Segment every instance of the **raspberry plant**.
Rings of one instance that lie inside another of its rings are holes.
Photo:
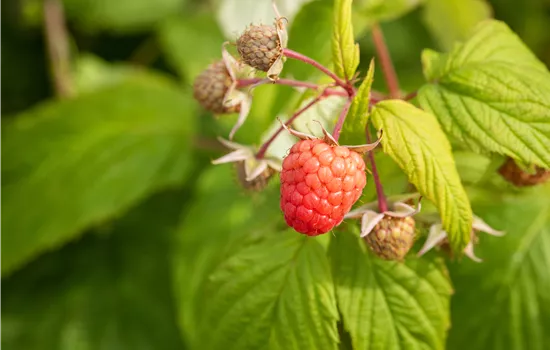
[[[549,35],[536,25],[549,21],[543,4],[533,11],[535,0],[506,9],[503,1],[492,1],[496,21],[487,2],[474,0],[296,0],[259,1],[233,0],[206,1],[190,0],[126,1],[46,0],[37,5],[31,0],[18,7],[10,23],[25,18],[21,36],[7,36],[7,53],[23,51],[25,57],[5,56],[19,67],[31,56],[47,58],[32,67],[50,66],[52,99],[19,112],[20,82],[29,75],[33,86],[40,83],[36,68],[24,67],[5,87],[12,98],[3,98],[10,108],[3,107],[2,218],[3,346],[8,349],[405,349],[542,349],[549,343],[550,193],[550,77],[545,39]],[[35,56],[23,50],[36,30],[46,43]],[[124,46],[139,39],[144,41],[124,56]],[[32,16],[43,6],[40,20]]]

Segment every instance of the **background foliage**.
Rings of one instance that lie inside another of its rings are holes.
[[[432,189],[422,177],[410,174],[418,188],[429,187],[435,199],[445,201],[445,190],[462,181],[475,213],[508,235],[501,238],[481,236],[476,251],[484,263],[448,259],[442,250],[418,259],[412,255],[404,264],[382,261],[358,244],[355,226],[345,224],[343,232],[308,240],[283,226],[278,203],[278,179],[262,194],[251,194],[239,188],[230,166],[212,166],[209,161],[223,153],[214,137],[227,134],[236,116],[215,120],[193,102],[191,85],[195,76],[220,55],[221,42],[235,38],[248,23],[271,23],[274,17],[268,0],[156,0],[69,0],[63,1],[69,28],[70,61],[67,73],[74,95],[66,100],[54,96],[44,37],[43,0],[2,1],[2,346],[6,349],[212,349],[224,348],[377,349],[423,348],[436,349],[543,349],[550,341],[550,187],[516,190],[493,172],[503,157],[489,153],[518,156],[547,167],[550,163],[548,145],[536,137],[549,117],[547,95],[550,83],[542,78],[550,64],[550,2],[543,0],[516,2],[501,0],[354,0],[352,7],[353,27],[333,34],[333,24],[350,14],[333,11],[333,0],[279,0],[279,9],[289,20],[289,46],[348,76],[353,69],[331,59],[333,42],[359,43],[359,72],[367,72],[374,49],[369,33],[371,24],[380,21],[404,91],[419,89],[419,105],[439,117],[389,101],[375,109],[371,121],[389,131],[388,137],[422,135],[425,124],[441,124],[441,130],[452,136],[450,147],[426,144],[422,151],[436,152],[446,163],[424,162],[431,155],[405,154],[383,147],[390,156],[376,155],[386,193],[401,194],[407,189],[407,178],[397,165],[412,162],[426,171],[456,162],[461,179],[450,176]],[[294,111],[308,96],[284,86],[258,87],[249,119],[237,135],[238,142],[258,144],[276,117]],[[312,67],[288,60],[282,73],[297,79],[322,80]],[[455,43],[468,37],[479,22],[490,17],[505,21],[518,38],[503,25],[484,26],[478,45]],[[341,104],[328,98],[304,120],[331,121]],[[412,114],[426,123],[390,125],[386,115],[402,116]],[[495,100],[507,88],[526,93],[522,101]],[[465,208],[460,201],[444,205],[445,216],[460,217]],[[380,70],[375,70],[373,89],[386,91]],[[502,85],[483,85],[494,75],[505,78]],[[368,183],[363,201],[375,198],[374,186]],[[465,100],[477,105],[473,111],[457,107]],[[497,135],[486,135],[489,128],[499,122]],[[505,145],[512,139],[524,145],[511,148]],[[355,52],[343,61],[356,64]],[[283,140],[274,152],[285,153]],[[499,108],[510,112],[500,120]],[[452,194],[466,200],[466,193]]]

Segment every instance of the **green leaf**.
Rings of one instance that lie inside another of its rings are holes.
[[[335,73],[339,76],[348,80],[352,78],[359,63],[359,46],[355,43],[353,31],[352,16],[352,0],[336,0],[334,3],[334,24],[332,40],[333,59],[334,63]]]
[[[175,292],[178,303],[179,324],[190,344],[200,344],[201,340],[197,327],[197,323],[203,313],[203,305],[208,304],[208,297],[203,291],[203,287],[212,271],[234,249],[240,247],[242,237],[259,228],[266,229],[279,224],[282,218],[278,204],[278,187],[276,182],[265,191],[251,196],[238,186],[233,169],[229,164],[212,167],[200,174],[198,183],[194,187],[195,191],[193,204],[183,217],[178,232],[173,262]]]
[[[452,291],[446,268],[442,261],[427,256],[421,259],[409,257],[405,263],[385,261],[374,256],[367,248],[363,240],[356,234],[341,231],[331,242],[330,253],[335,281],[338,307],[342,316],[345,330],[349,333],[354,349],[444,349],[447,331],[450,325],[449,304]]]
[[[126,33],[141,32],[148,30],[179,10],[183,10],[186,0],[158,0],[154,4],[147,0],[63,0],[64,5],[67,18],[73,22],[80,28],[89,32],[98,32],[103,31],[126,34]]]
[[[176,69],[177,73],[189,83],[191,84],[196,76],[201,72],[211,63],[222,58],[221,54],[224,37],[212,15],[203,14],[190,17],[177,16],[165,21],[159,26],[157,34],[161,48],[165,55],[169,64]]]
[[[210,349],[258,349],[269,344],[268,349],[336,349],[338,341],[336,326],[338,315],[329,264],[324,248],[317,240],[300,235],[293,231],[262,233],[249,237],[249,242],[233,254],[227,257],[210,277],[210,282],[206,289],[208,300],[203,306],[203,317],[201,321],[201,346]]]
[[[169,255],[172,237],[171,231],[184,197],[184,193],[174,191],[157,196],[132,211],[125,217],[55,252],[46,254],[6,279],[2,279],[2,348],[9,349],[41,350],[78,349],[102,350],[113,349],[126,350],[145,349],[158,349],[177,350],[183,348],[176,322],[175,307],[171,287]]]
[[[447,50],[451,49],[456,41],[463,40],[467,38],[478,23],[491,17],[491,9],[489,4],[484,0],[448,0],[444,1],[436,0],[425,0],[423,19],[426,26],[442,48]]]
[[[449,335],[448,348],[480,350],[501,348],[520,349],[545,349],[550,342],[550,335],[547,331],[550,326],[550,280],[548,276],[550,264],[550,187],[546,185],[517,195],[507,194],[492,202],[485,200],[476,206],[474,202],[475,212],[493,227],[506,231],[505,237],[494,237],[479,233],[480,242],[475,248],[477,256],[483,259],[483,263],[465,261],[451,265],[451,276],[457,290],[452,300],[452,323],[461,327],[453,327]]]
[[[191,165],[190,136],[193,129],[192,101],[166,80],[142,79],[85,95],[68,101],[48,103],[31,110],[3,123],[2,198],[3,211],[2,220],[3,235],[2,274],[9,272],[29,261],[42,251],[53,249],[74,238],[87,228],[121,213],[142,198],[163,187],[178,185],[184,181]]]
[[[371,60],[367,74],[361,84],[351,105],[342,130],[340,142],[347,145],[358,144],[365,144],[365,139],[366,127],[369,115],[370,96],[371,86],[373,81],[374,69],[374,60]]]
[[[407,174],[411,183],[415,185],[420,193],[436,204],[440,213],[444,229],[448,232],[450,242],[454,250],[458,252],[464,248],[470,239],[470,233],[472,226],[472,213],[470,204],[457,172],[450,145],[434,116],[400,100],[389,100],[380,102],[373,107],[371,115],[374,125],[384,133],[382,141],[384,152],[390,155]]]
[[[393,20],[398,18],[413,10],[420,4],[426,0],[356,0],[356,11],[360,13],[369,23],[373,23]]]
[[[546,68],[505,24],[497,21],[488,21],[483,23],[469,40],[458,46],[449,54],[438,54],[431,51],[424,52],[423,56],[425,77],[432,82],[419,90],[419,101],[422,107],[436,115],[445,131],[456,138],[466,146],[478,153],[492,152],[510,156],[526,163],[531,163],[550,168],[550,153],[547,148],[550,143],[550,74]]]

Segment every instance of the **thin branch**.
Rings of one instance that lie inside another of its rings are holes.
[[[293,116],[288,119],[285,123],[286,126],[289,126],[302,114],[326,96],[323,94],[325,93],[321,94],[311,101],[309,103],[293,114]],[[261,147],[257,153],[256,156],[257,159],[262,159],[265,155],[268,148],[271,144],[276,138],[285,128],[281,125],[277,130]]]
[[[338,76],[327,68],[318,62],[311,58],[289,49],[283,49],[283,54],[287,57],[295,59],[311,65],[315,67],[333,79],[335,83],[345,89],[348,93],[348,96],[352,94],[354,90],[352,85],[338,77]]]
[[[368,157],[371,165],[371,169],[375,185],[378,201],[379,213],[383,213],[388,210],[387,200],[386,199],[377,169],[374,156],[374,150],[368,152]],[[367,124],[365,131],[366,135],[367,143],[371,143],[370,131]]]
[[[396,73],[387,47],[385,41],[384,37],[379,25],[375,24],[372,29],[372,37],[386,82],[389,92],[391,98],[400,98],[400,90],[398,81]]]
[[[347,101],[342,110],[340,114],[334,129],[332,135],[335,140],[338,141],[344,122],[348,113],[350,107],[352,103],[353,99],[354,96],[350,96]]]
[[[410,93],[409,93],[403,97],[403,100],[408,101],[414,99],[417,95],[418,91],[414,91]]]
[[[66,98],[72,96],[74,92],[73,84],[71,75],[70,56],[68,34],[66,26],[64,12],[62,4],[60,0],[44,0],[44,26],[48,57],[50,66],[50,71],[55,89],[56,95],[62,98]]]
[[[273,84],[291,86],[300,88],[307,88],[315,90],[319,90],[323,88],[322,86],[314,83],[307,82],[281,78],[275,81],[269,79],[255,78],[249,79],[241,79],[237,81],[237,88],[241,88],[254,85],[269,84]],[[338,96],[347,97],[348,93],[338,88],[326,88],[324,91],[325,96]]]

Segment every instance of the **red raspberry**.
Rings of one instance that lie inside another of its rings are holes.
[[[289,154],[283,161],[283,169],[281,173],[281,197],[280,204],[287,224],[299,232],[311,236],[315,236],[329,231],[341,223],[345,215],[361,195],[366,184],[365,163],[359,154],[341,146],[332,146],[319,139],[299,141],[292,147]]]

